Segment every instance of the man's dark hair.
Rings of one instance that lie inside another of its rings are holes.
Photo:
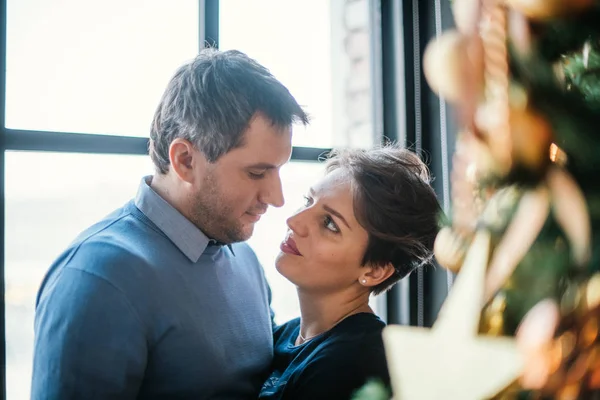
[[[150,156],[158,171],[164,174],[169,170],[169,146],[175,138],[183,138],[188,140],[205,155],[209,162],[214,162],[221,156],[234,148],[241,146],[243,135],[255,115],[260,114],[268,119],[275,127],[288,128],[294,123],[308,124],[308,116],[283,84],[276,79],[267,69],[243,53],[235,50],[223,51],[209,48],[202,50],[195,59],[179,68],[168,84],[154,116],[150,136]]]
[[[395,145],[388,145],[381,148],[370,150],[346,150],[333,152],[328,161],[326,169],[327,173],[340,168],[350,173],[355,215],[358,222],[368,232],[368,243],[361,265],[385,266],[390,263],[394,268],[394,273],[386,280],[373,288],[373,293],[378,294],[390,289],[395,283],[418,267],[430,262],[433,257],[433,245],[439,229],[439,220],[441,209],[435,193],[430,184],[430,175],[427,167],[416,154]]]

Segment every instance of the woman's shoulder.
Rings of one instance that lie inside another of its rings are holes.
[[[352,393],[371,379],[377,379],[385,384],[389,384],[389,378],[383,343],[381,335],[385,323],[374,314],[357,314],[347,318],[334,327],[327,336],[314,343],[311,352],[297,372],[295,382],[295,391],[299,394],[297,398],[327,398],[336,399],[341,398],[348,399]]]
[[[386,325],[376,314],[370,313],[359,313],[348,317],[342,321],[331,330],[331,335],[339,338],[352,341],[358,338],[366,339],[370,338],[377,339],[377,338],[381,339],[381,334]]]
[[[347,318],[334,327],[318,346],[318,350],[314,354],[315,361],[340,364],[362,364],[367,361],[374,362],[379,361],[384,363],[385,357],[382,335],[382,330],[386,325],[380,318],[373,314],[365,313],[356,314]]]
[[[297,328],[300,324],[300,318],[298,317],[284,323],[275,327],[275,331],[282,331]]]

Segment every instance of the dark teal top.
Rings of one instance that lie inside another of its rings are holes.
[[[300,325],[300,319],[295,319],[277,328],[274,334],[274,357],[271,375],[263,385],[259,399],[268,400],[285,399],[338,400],[349,400],[353,392],[361,387],[370,379],[378,379],[389,386],[389,378],[381,333],[386,324],[374,314],[360,313],[348,317],[330,330],[300,345],[295,345]]]

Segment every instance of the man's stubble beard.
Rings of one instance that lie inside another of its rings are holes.
[[[224,244],[228,244],[248,240],[250,235],[244,234],[240,221],[235,218],[233,210],[230,204],[221,193],[213,178],[209,175],[205,180],[201,191],[192,196],[190,200],[191,208],[191,217],[192,221],[209,239],[213,239]]]

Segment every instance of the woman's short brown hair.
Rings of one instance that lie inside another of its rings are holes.
[[[428,168],[417,155],[408,150],[395,145],[388,145],[380,148],[369,150],[344,150],[331,152],[325,170],[329,172],[342,168],[351,175],[355,217],[368,234],[368,244],[361,265],[385,266],[392,263],[395,272],[386,280],[373,288],[373,293],[378,294],[390,289],[395,283],[418,267],[428,263],[432,260],[434,240],[438,232],[441,209],[435,193],[430,184],[431,180]]]

